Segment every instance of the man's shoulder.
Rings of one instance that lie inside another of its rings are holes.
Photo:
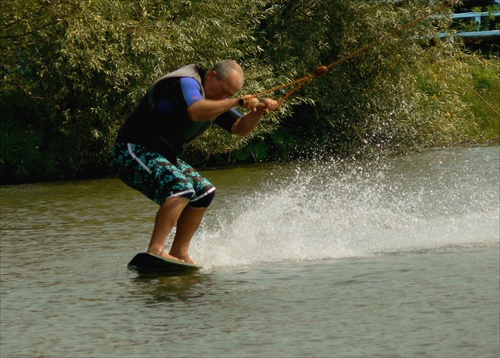
[[[191,64],[186,66],[185,66],[167,74],[162,77],[163,78],[175,77],[179,78],[180,77],[188,77],[199,78],[200,76],[199,69],[195,64]]]
[[[203,71],[199,69],[196,65],[192,64],[166,74],[161,77],[153,84],[152,88],[155,88],[175,85],[176,83],[180,83],[180,79],[191,79],[195,82],[189,81],[186,82],[194,84],[197,83],[200,87],[202,84],[202,75]]]

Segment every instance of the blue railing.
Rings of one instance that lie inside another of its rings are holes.
[[[498,11],[488,12],[476,12],[456,13],[449,16],[453,19],[469,19],[473,18],[475,21],[477,30],[473,31],[467,31],[457,32],[457,35],[464,38],[484,37],[488,37],[495,36],[500,37],[500,30],[481,30],[482,19],[485,17],[500,17],[500,0],[492,0],[490,5],[496,5]],[[446,37],[450,35],[447,33],[440,33],[438,37]],[[430,3],[434,3],[434,0],[429,0]],[[438,15],[434,17],[441,17]]]
[[[500,36],[500,30],[481,30],[482,17],[490,17],[494,16],[496,17],[500,17],[500,11],[495,12],[474,12],[460,13],[451,15],[451,19],[469,19],[474,18],[476,23],[477,29],[476,31],[459,32],[458,35],[462,37],[479,37],[496,36]],[[447,34],[440,34],[443,38]]]

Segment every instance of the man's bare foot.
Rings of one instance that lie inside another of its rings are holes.
[[[165,251],[161,251],[160,253],[154,253],[150,251],[148,251],[148,253],[153,255],[169,259],[171,260],[183,262],[184,260],[181,259],[166,253]]]
[[[188,257],[181,260],[187,263],[191,263],[196,265],[198,264],[195,260],[190,257]]]
[[[173,255],[172,253],[168,253],[168,254],[164,251],[162,250],[161,252],[157,253],[151,252],[153,251],[148,251],[148,253],[157,256],[165,258],[176,261],[190,263],[198,265],[197,264],[197,262],[188,255]]]
[[[171,251],[170,250],[169,256],[175,257],[175,259],[188,263],[197,264],[195,260],[190,257],[189,255],[185,255],[174,253]]]

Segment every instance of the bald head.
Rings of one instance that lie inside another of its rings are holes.
[[[243,71],[239,64],[235,61],[230,59],[225,59],[217,63],[211,70],[217,72],[217,80],[224,80],[232,74],[233,72],[236,73],[241,80],[240,87],[241,88],[243,87],[244,75]]]
[[[242,89],[244,80],[244,74],[242,69],[236,61],[227,59],[219,62],[205,75],[204,87],[207,99],[214,99],[218,100],[222,99],[226,99],[234,95]]]

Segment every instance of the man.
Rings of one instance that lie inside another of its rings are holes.
[[[194,260],[189,255],[189,244],[215,194],[215,187],[178,156],[190,142],[200,135],[213,123],[218,125],[234,134],[244,136],[251,132],[259,123],[263,115],[280,107],[275,100],[265,98],[261,102],[250,96],[239,98],[230,98],[242,89],[244,78],[243,70],[234,60],[222,60],[207,72],[193,65],[189,65],[164,76],[152,85],[137,108],[129,117],[119,132],[118,138],[113,150],[113,165],[116,169],[121,180],[131,187],[138,190],[160,205],[147,253],[194,264]],[[167,238],[175,225],[177,226],[175,236],[169,253],[164,252]],[[243,116],[233,108],[239,105],[251,111]]]

